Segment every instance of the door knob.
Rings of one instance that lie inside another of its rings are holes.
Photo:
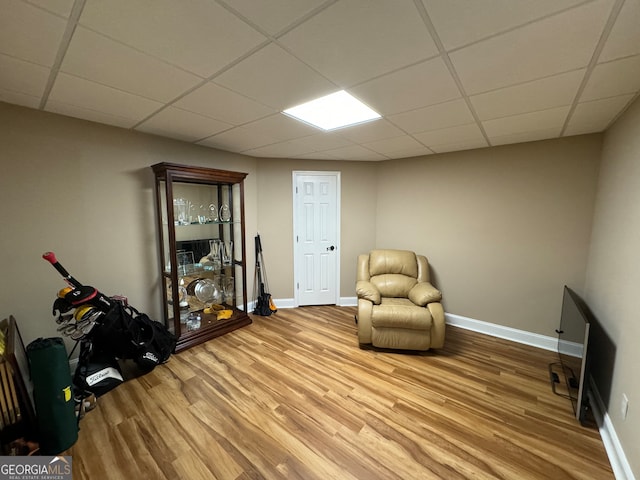
[[[332,245],[332,246],[326,248],[327,251],[333,251],[335,250],[335,246]]]

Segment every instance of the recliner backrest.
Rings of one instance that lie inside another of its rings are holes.
[[[369,257],[369,273],[371,276],[385,274],[402,274],[410,277],[417,278],[418,274],[418,267],[415,253],[410,251],[402,250],[390,250],[371,250]]]
[[[419,270],[417,258],[414,252],[403,250],[385,250],[374,250],[369,253],[369,270],[370,280],[380,292],[382,297],[397,297],[406,298],[409,291],[418,281],[418,274]]]

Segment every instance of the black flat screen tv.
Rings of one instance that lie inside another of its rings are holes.
[[[560,326],[558,330],[558,352],[568,391],[576,418],[584,425],[590,423],[589,413],[590,409],[588,397],[589,385],[589,337],[591,324],[589,311],[583,300],[570,288],[564,285]]]

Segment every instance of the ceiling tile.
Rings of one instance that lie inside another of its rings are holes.
[[[0,18],[0,52],[12,56],[45,66],[53,66],[59,45],[66,27],[66,21],[55,15],[46,12],[36,7],[17,0],[3,0]]]
[[[336,86],[275,44],[270,44],[233,67],[215,78],[215,82],[245,96],[272,107],[280,111],[333,92],[339,90]]]
[[[247,125],[260,130],[272,138],[277,142],[305,136],[317,134],[320,130],[316,128],[296,120],[283,114],[276,114],[253,122]]]
[[[232,127],[232,125],[207,117],[173,107],[168,107],[153,116],[136,127],[136,130],[168,137],[192,142],[215,134]]]
[[[270,144],[277,143],[277,141],[261,131],[259,128],[255,128],[252,124],[242,126],[233,128],[224,132],[212,136],[196,143],[200,145],[217,148],[234,152],[239,152],[253,149]]]
[[[407,135],[391,138],[365,143],[363,146],[384,155],[392,155],[400,152],[413,151],[420,151],[427,152],[430,150],[412,137]]]
[[[317,134],[318,130],[281,114],[277,114],[239,127],[237,127],[213,136],[198,143],[219,148],[230,148],[234,151],[240,151],[251,150],[256,148],[310,135]]]
[[[161,103],[115,89],[63,73],[60,73],[57,77],[45,109],[49,111],[54,111],[49,103],[56,104],[60,110],[60,104],[66,104],[78,108],[78,111],[93,111],[108,115],[115,118],[122,118],[132,120],[136,123],[161,107]],[[81,118],[94,119],[81,116]]]
[[[607,128],[611,122],[628,104],[634,98],[634,94],[626,95],[603,99],[580,103],[576,107],[565,131],[565,135],[574,135],[587,133],[600,132]]]
[[[245,154],[258,156],[273,157],[277,156],[291,158],[295,157],[298,158],[303,155],[314,153],[325,150],[330,150],[354,145],[347,140],[338,136],[332,132],[325,132],[319,134],[311,135],[266,146],[244,152]]]
[[[117,115],[115,115],[83,107],[60,102],[53,100],[49,100],[46,105],[45,110],[49,112],[56,113],[62,115],[78,118],[103,124],[124,128],[130,128],[134,126],[138,120]]]
[[[413,2],[372,2],[368,0],[346,0],[335,3],[283,36],[279,40],[282,44],[302,60],[330,79],[343,87],[347,87],[371,78],[434,56],[439,53],[424,24]]]
[[[294,145],[301,145],[309,151],[313,152],[344,147],[353,145],[352,142],[334,132],[323,132],[317,134],[306,136],[288,141]]]
[[[640,1],[627,0],[624,4],[621,10],[598,60],[601,62],[615,59],[627,56],[640,54]]]
[[[90,0],[86,4],[80,18],[81,24],[119,41],[204,77],[208,77],[242,55],[264,42],[266,38],[216,2],[205,0],[191,0],[186,9],[184,3],[171,0],[137,1],[123,0],[97,1]]]
[[[437,58],[411,66],[375,79],[350,89],[351,93],[382,115],[388,115],[439,103],[461,97],[460,91],[441,57]]]
[[[0,86],[0,102],[4,102],[8,103],[27,107],[32,108],[38,108],[40,103],[40,97],[36,97],[29,95],[12,91],[5,90]]]
[[[312,153],[307,153],[295,156],[294,158],[300,159],[317,160],[336,160],[336,157],[326,152],[310,152]]]
[[[462,99],[422,108],[388,117],[391,122],[409,133],[415,133],[471,123],[475,121],[465,101]]]
[[[598,0],[575,8],[570,11],[527,25],[514,31],[496,36],[451,53],[450,57],[467,93],[471,95],[576,69],[586,67],[592,56],[611,8],[612,0]]]
[[[411,147],[387,153],[384,155],[390,159],[408,158],[420,156],[431,155],[435,152],[434,151],[422,145],[419,146]]]
[[[356,160],[360,161],[379,160],[386,160],[387,157],[374,152],[359,145],[354,145],[328,150],[322,152],[332,156],[338,160]]]
[[[61,66],[61,71],[131,93],[164,102],[170,101],[186,90],[202,82],[201,78],[150,56],[81,27],[77,27]],[[97,57],[101,61],[94,61]]]
[[[640,55],[631,57],[597,65],[594,69],[589,79],[581,96],[580,101],[584,101],[616,96],[623,94],[637,92],[640,88]]]
[[[342,129],[336,130],[336,134],[356,143],[363,143],[381,139],[399,136],[403,134],[404,132],[383,118],[377,120],[363,123]]]
[[[327,0],[273,0],[258,2],[254,0],[233,0],[226,2],[228,6],[271,35],[278,33],[291,24],[300,19],[322,5]]]
[[[570,108],[569,106],[565,106],[546,110],[483,121],[482,124],[487,134],[490,138],[507,135],[521,133],[531,130],[539,130],[541,125],[547,128],[551,128],[555,127],[562,128]]]
[[[72,8],[74,4],[74,0],[29,0],[29,2],[49,11],[56,14],[61,15],[68,18],[70,16]]]
[[[49,76],[49,69],[45,67],[17,59],[6,55],[0,54],[0,89],[18,94],[23,94],[32,97],[41,98]]]
[[[462,139],[457,140],[451,143],[441,144],[435,145],[430,148],[436,153],[443,153],[457,151],[468,150],[480,148],[484,148],[489,146],[485,139],[483,138],[481,139],[470,139],[466,140]]]
[[[471,102],[480,119],[485,120],[561,106],[570,105],[574,99],[586,70],[582,69],[501,89],[469,97]]]
[[[461,141],[472,141],[478,143],[486,142],[482,133],[477,124],[471,123],[472,124],[462,125],[414,134],[415,138],[431,148],[435,146],[451,144]]]
[[[278,112],[273,109],[212,82],[207,83],[191,92],[174,103],[174,105],[180,108],[224,121],[233,125],[240,125]]]
[[[422,0],[444,46],[448,50],[475,42],[481,39],[546,16],[578,4],[585,0],[493,0],[481,2],[465,0]]]
[[[314,152],[314,151],[303,145],[292,141],[286,141],[246,151],[242,153],[257,157],[266,157],[271,158],[275,157],[280,158],[292,158],[297,156]]]
[[[538,130],[534,130],[497,136],[490,138],[491,144],[494,146],[528,142],[537,141],[559,137],[561,131],[561,127],[556,126],[552,128],[542,128]]]

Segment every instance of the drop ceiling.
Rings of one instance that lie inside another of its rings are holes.
[[[605,131],[639,95],[640,83],[640,0],[629,0],[152,0],[0,0],[0,101],[258,157],[273,157],[378,161]],[[283,115],[282,110],[344,88],[383,116],[379,120],[327,133]]]

